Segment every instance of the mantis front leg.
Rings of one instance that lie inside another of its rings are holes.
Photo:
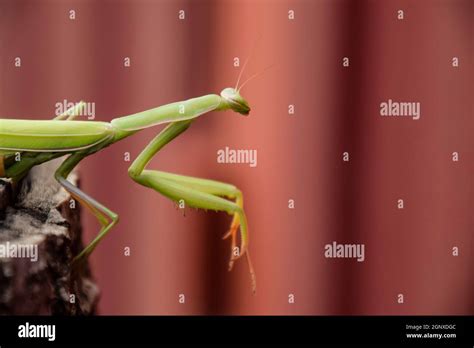
[[[248,241],[247,220],[243,208],[243,200],[242,193],[235,186],[221,182],[179,175],[157,171],[145,170],[146,166],[155,154],[168,143],[188,128],[192,120],[171,123],[159,134],[154,138],[133,163],[129,169],[129,174],[133,180],[142,185],[152,188],[174,201],[184,200],[187,205],[199,209],[209,209],[226,212],[233,216],[231,228],[224,238],[232,236],[232,244],[229,270],[231,269],[235,260],[245,254],[250,271],[253,291],[256,291],[256,280],[248,249]],[[236,247],[236,239],[239,226],[241,233],[241,243],[240,252]],[[236,200],[232,201],[221,197],[225,197]]]

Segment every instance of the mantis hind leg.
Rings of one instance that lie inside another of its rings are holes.
[[[101,229],[98,234],[73,260],[73,265],[76,265],[86,259],[93,251],[101,241],[118,221],[118,215],[82,191],[67,180],[67,177],[74,167],[84,158],[89,154],[86,152],[79,152],[72,155],[65,160],[57,170],[55,174],[56,179],[71,196],[88,208],[96,217],[101,225]]]
[[[188,206],[200,209],[209,209],[226,212],[234,216],[230,230],[223,238],[232,237],[232,245],[229,269],[232,268],[234,260],[245,254],[247,259],[251,276],[253,291],[257,286],[248,248],[248,237],[247,220],[243,208],[243,200],[241,192],[235,186],[215,181],[144,169],[154,155],[162,148],[189,127],[191,121],[180,121],[171,124],[155,137],[137,158],[129,168],[129,174],[133,180],[142,185],[153,189],[174,201],[184,200]],[[241,234],[241,247],[236,256],[236,237],[239,227]],[[236,200],[232,201],[221,197],[225,197]]]

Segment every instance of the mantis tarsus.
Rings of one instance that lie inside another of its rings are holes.
[[[240,88],[224,88],[220,94],[212,94],[166,105],[127,116],[114,119],[110,122],[82,121],[74,120],[81,107],[81,103],[52,120],[30,120],[0,119],[0,177],[9,178],[17,182],[34,166],[65,155],[69,155],[55,172],[55,178],[73,197],[84,205],[96,216],[102,227],[96,238],[73,259],[75,265],[89,256],[98,244],[118,221],[118,215],[82,191],[67,180],[68,175],[78,163],[86,157],[144,129],[165,123],[169,123],[148,145],[139,155],[128,169],[129,176],[138,183],[155,190],[174,201],[184,200],[187,206],[226,212],[233,216],[230,229],[223,238],[231,237],[231,253],[229,265],[231,271],[234,261],[245,254],[248,263],[254,293],[256,288],[256,281],[248,248],[249,241],[246,214],[243,209],[243,197],[241,191],[233,185],[211,180],[196,178],[158,171],[145,169],[152,157],[167,144],[186,130],[199,116],[212,111],[232,110],[243,115],[248,115],[250,111],[249,103],[240,95]],[[237,234],[240,227],[241,250],[236,249]],[[14,155],[21,151],[21,160],[17,162]]]

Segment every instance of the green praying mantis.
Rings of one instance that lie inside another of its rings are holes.
[[[242,115],[248,115],[250,111],[249,103],[239,94],[238,81],[236,87],[223,89],[220,95],[212,94],[173,103],[127,116],[116,118],[108,122],[74,120],[83,106],[83,101],[52,120],[0,119],[0,178],[10,178],[15,182],[25,176],[32,167],[59,157],[69,155],[55,172],[55,178],[70,195],[90,210],[100,223],[101,229],[97,235],[73,260],[73,265],[83,261],[90,255],[100,242],[118,222],[119,218],[117,214],[82,191],[67,180],[69,173],[85,158],[107,147],[144,129],[162,124],[168,124],[147,146],[134,161],[128,170],[129,176],[137,183],[155,190],[163,195],[176,202],[183,200],[188,207],[226,212],[233,216],[230,228],[223,238],[231,237],[231,254],[229,264],[230,271],[235,261],[245,254],[250,273],[253,292],[256,292],[256,279],[249,253],[249,238],[247,220],[243,207],[243,194],[236,186],[221,182],[146,169],[149,162],[158,151],[189,128],[197,118],[212,111],[231,110]],[[237,247],[237,235],[240,228],[240,248]],[[21,152],[21,160],[17,161],[14,157]]]

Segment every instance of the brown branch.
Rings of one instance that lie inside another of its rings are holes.
[[[54,170],[59,166],[61,159],[33,168],[30,172],[17,186],[6,180],[0,179],[0,314],[61,314],[70,315],[94,313],[99,294],[98,288],[92,280],[88,264],[84,264],[78,272],[72,273],[69,265],[72,259],[82,248],[81,236],[80,207],[78,201],[71,207],[71,197],[54,179]],[[77,173],[73,172],[69,178],[73,183],[78,184]]]

